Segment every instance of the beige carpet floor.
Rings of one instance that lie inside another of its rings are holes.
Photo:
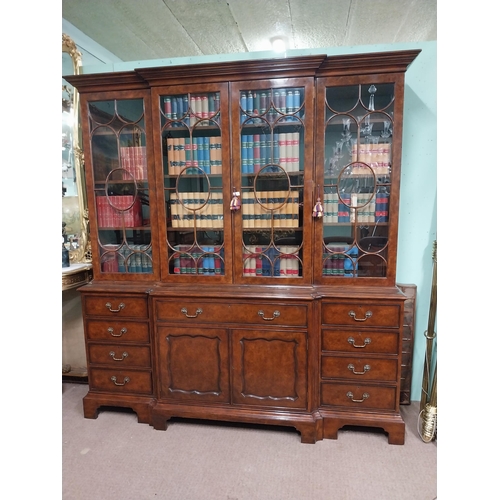
[[[167,431],[159,431],[148,425],[137,423],[136,413],[125,411],[101,411],[96,419],[84,419],[82,400],[88,390],[87,384],[62,383],[62,500],[378,500],[434,500],[437,496],[437,440],[425,444],[418,435],[417,426],[419,406],[417,402],[401,407],[406,424],[405,446],[388,445],[386,433],[359,428],[341,428],[337,440],[324,440],[312,445],[301,443],[299,434],[294,429],[184,420],[180,419],[171,420]]]

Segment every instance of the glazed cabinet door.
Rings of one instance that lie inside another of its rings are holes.
[[[403,90],[403,74],[389,74],[358,77],[328,78],[319,78],[317,84],[317,102],[316,175],[320,190],[317,201],[322,204],[323,216],[315,219],[314,254],[314,282],[326,284],[339,284],[350,280],[351,284],[391,285],[395,283],[396,254],[401,153]]]
[[[276,279],[291,279],[294,284],[311,282],[310,248],[311,226],[310,208],[313,191],[312,181],[313,159],[313,93],[314,83],[312,77],[278,80],[235,82],[231,84],[232,153],[233,178],[231,207],[234,227],[234,281],[238,283],[276,284]]]
[[[160,224],[161,268],[162,282],[185,282],[226,283],[230,281],[232,261],[230,248],[231,232],[229,201],[230,192],[228,87],[227,83],[156,87],[152,89],[153,123],[157,170],[158,200]]]
[[[94,277],[103,280],[151,280],[159,277],[159,266],[157,262],[156,236],[151,222],[155,216],[153,176],[152,164],[149,160],[152,153],[152,142],[150,138],[149,93],[142,91],[128,91],[107,93],[83,94],[81,98],[86,157],[86,179],[89,207]]]

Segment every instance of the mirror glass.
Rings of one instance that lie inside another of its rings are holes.
[[[91,262],[91,255],[88,228],[88,217],[83,174],[83,152],[81,146],[81,134],[79,114],[79,102],[77,90],[62,77],[62,232],[63,244],[69,252],[69,260],[71,264]],[[70,75],[79,74],[81,67],[81,55],[72,39],[63,33],[62,38],[62,75]]]

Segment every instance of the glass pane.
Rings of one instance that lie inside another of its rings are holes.
[[[92,161],[94,181],[95,207],[97,215],[98,237],[98,249],[101,261],[101,273],[152,273],[153,269],[149,207],[149,194],[144,121],[144,104],[142,99],[98,101],[89,103]]]
[[[391,178],[394,89],[394,84],[358,85],[328,88],[326,92],[325,113],[325,140],[323,246],[323,277],[385,277],[387,272],[389,205]]]
[[[302,276],[302,256],[303,246],[302,223],[302,208],[304,176],[304,87],[240,91],[241,193],[243,234],[242,243],[243,277],[289,278]]]
[[[220,94],[216,92],[160,96],[160,101],[163,153],[164,187],[165,200],[167,208],[167,226],[168,264],[169,274],[195,274],[209,276],[217,276],[225,274],[224,255],[224,234],[222,172],[222,146],[220,123]]]

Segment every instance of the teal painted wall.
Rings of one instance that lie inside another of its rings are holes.
[[[432,273],[432,246],[437,234],[437,42],[432,42],[406,44],[389,44],[349,47],[339,47],[288,51],[286,57],[319,54],[336,55],[399,50],[418,49],[422,51],[409,68],[406,75],[403,133],[403,145],[397,275],[397,283],[415,284],[417,288],[417,304],[414,345],[411,400],[420,401],[425,348],[424,334],[427,329]],[[83,73],[97,73],[115,71],[125,71],[140,67],[146,67],[266,58],[272,58],[276,56],[273,52],[261,52],[126,62],[121,62],[107,51],[103,51],[104,56],[99,59],[99,46],[81,36],[70,24],[66,23],[63,31],[73,38],[79,47],[92,55],[91,65],[83,52]],[[98,59],[107,62],[97,64]]]

